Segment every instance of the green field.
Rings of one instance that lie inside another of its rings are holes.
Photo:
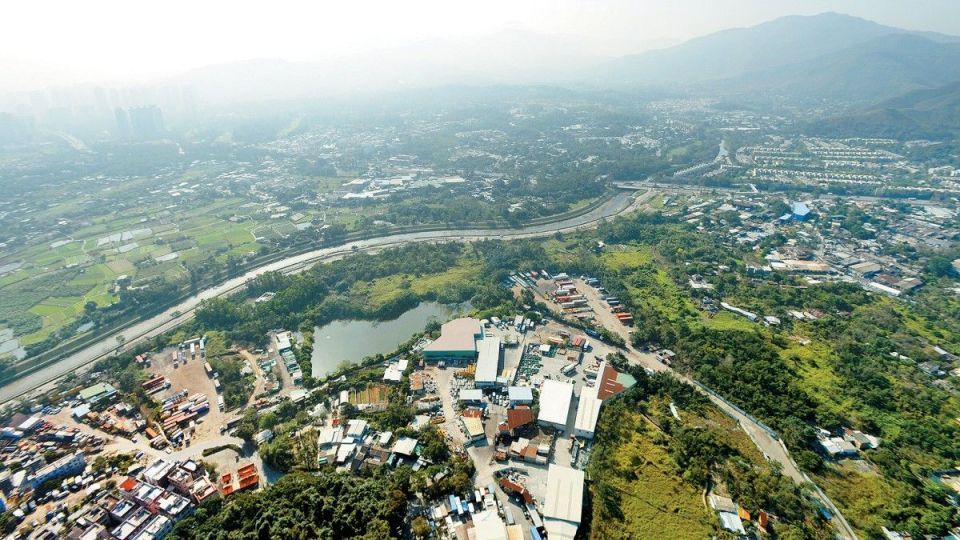
[[[453,289],[465,283],[469,283],[476,280],[478,269],[475,264],[464,263],[441,273],[416,276],[401,274],[379,279],[369,282],[358,282],[350,289],[350,296],[362,300],[373,309],[377,309],[382,306],[408,292],[420,295]]]
[[[614,468],[599,472],[613,490],[622,519],[612,519],[603,515],[598,497],[594,493],[594,513],[590,538],[601,539],[663,538],[682,539],[708,539],[715,530],[716,517],[705,505],[700,490],[683,480],[677,472],[664,446],[653,443],[661,435],[639,415],[630,415],[628,419],[628,438],[620,443],[613,454]]]

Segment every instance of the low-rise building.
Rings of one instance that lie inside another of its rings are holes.
[[[572,384],[558,381],[551,379],[546,379],[541,386],[539,399],[540,407],[538,421],[541,425],[561,430],[566,429],[574,388]]]
[[[585,476],[582,471],[554,464],[548,467],[547,486],[543,503],[543,523],[549,540],[574,540],[582,518],[583,494]]]

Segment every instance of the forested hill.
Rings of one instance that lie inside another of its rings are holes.
[[[909,139],[937,139],[954,138],[960,135],[960,80],[937,88],[916,90],[867,108],[859,112],[826,119],[811,126],[811,132],[826,136],[830,136],[840,133],[870,137]]]

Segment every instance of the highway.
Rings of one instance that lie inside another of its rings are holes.
[[[641,194],[620,192],[598,207],[584,214],[554,222],[515,229],[481,229],[447,230],[396,234],[351,242],[340,246],[321,249],[293,256],[253,269],[238,277],[224,281],[199,293],[153,317],[141,321],[121,331],[106,336],[81,350],[62,358],[0,388],[0,405],[16,399],[48,384],[67,374],[92,366],[94,362],[116,352],[119,335],[124,341],[123,349],[128,349],[145,340],[167,331],[191,319],[196,308],[202,301],[236,292],[244,287],[247,281],[267,272],[277,271],[291,273],[301,271],[319,262],[330,261],[358,251],[374,251],[413,242],[474,241],[488,239],[519,239],[549,236],[558,232],[567,232],[596,227],[600,221],[635,210],[656,194],[653,190]]]

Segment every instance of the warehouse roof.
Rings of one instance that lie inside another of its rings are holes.
[[[550,540],[573,538],[581,520],[583,499],[584,475],[582,471],[554,464],[548,467],[547,486],[543,508],[544,524]]]
[[[432,352],[436,353],[454,351],[476,351],[476,339],[483,336],[482,326],[479,320],[471,318],[458,318],[441,325],[441,336],[423,348],[425,352]]]
[[[496,512],[492,511],[484,511],[473,514],[474,533],[476,540],[508,540],[507,532],[505,524]]]
[[[551,379],[546,379],[540,389],[540,412],[538,418],[539,421],[559,425],[566,425],[573,393],[573,385]]]
[[[479,353],[475,375],[475,380],[477,384],[495,384],[499,371],[500,345],[501,343],[499,338],[488,338],[479,342]]]
[[[618,372],[612,365],[604,360],[599,366],[596,386],[597,390],[597,397],[602,400],[607,399],[635,385],[637,380],[629,374]]]
[[[575,428],[577,432],[585,432],[592,435],[594,433],[601,409],[602,401],[598,396],[598,387],[593,387],[585,386],[582,391],[578,406],[575,424]]]
[[[524,387],[512,386],[508,388],[508,396],[510,401],[529,402],[533,402],[533,389],[530,387]]]

